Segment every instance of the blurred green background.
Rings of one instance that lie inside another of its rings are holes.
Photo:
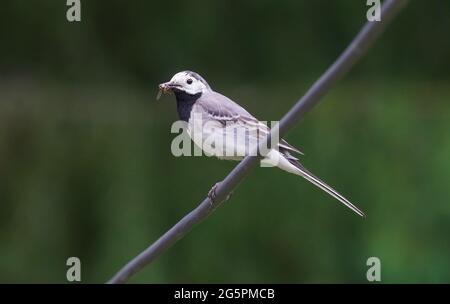
[[[74,255],[82,261],[82,282],[103,282],[109,279],[121,266],[155,240],[202,200],[211,186],[225,176],[236,164],[204,157],[173,157],[170,151],[172,121],[177,120],[174,98],[169,96],[156,103],[156,86],[181,70],[192,69],[205,77],[214,89],[234,99],[262,120],[278,120],[343,50],[366,20],[366,1],[147,1],[82,1],[82,22],[69,24],[66,19],[66,1],[41,1],[9,0],[0,4],[0,282],[66,282],[66,259]],[[206,282],[309,283],[366,282],[366,260],[373,255],[381,259],[382,282],[450,282],[450,76],[450,42],[448,38],[450,1],[412,1],[356,68],[285,138],[305,152],[302,163],[366,211],[367,218],[363,220],[303,179],[275,169],[257,168],[226,204],[150,266],[134,277],[131,282]]]

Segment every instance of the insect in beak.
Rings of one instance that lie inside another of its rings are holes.
[[[159,84],[158,89],[158,93],[156,99],[157,100],[159,100],[163,93],[165,93],[169,91],[170,90],[170,86],[169,84],[171,83],[167,82],[165,83]]]
[[[159,100],[162,94],[163,93],[161,89],[159,88],[156,98],[156,100]]]

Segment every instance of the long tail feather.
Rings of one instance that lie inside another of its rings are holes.
[[[291,162],[298,170],[297,174],[301,176],[333,197],[362,217],[366,217],[364,213],[343,196],[337,192],[337,191],[310,172],[299,163],[297,162],[293,163],[291,160]]]

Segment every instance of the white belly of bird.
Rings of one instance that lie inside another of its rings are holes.
[[[219,122],[215,121],[208,121],[204,122],[196,119],[190,119],[188,125],[187,132],[195,144],[202,149],[205,155],[217,157],[221,159],[232,160],[240,160],[250,153],[249,151],[256,141],[255,139],[247,138],[245,136],[245,128],[237,126],[225,126]]]
[[[256,152],[256,148],[258,144],[258,139],[256,135],[251,133],[244,125],[236,124],[230,124],[225,126],[221,123],[217,121],[207,121],[205,122],[200,119],[190,119],[188,123],[187,133],[195,144],[200,147],[204,154],[208,156],[214,156],[220,159],[227,160],[242,160],[246,156]],[[276,150],[272,149],[261,162],[262,166],[278,166],[283,165],[291,167],[288,161]]]

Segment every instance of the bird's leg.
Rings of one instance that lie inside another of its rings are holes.
[[[219,187],[220,182],[216,182],[218,183],[214,184],[208,193],[208,196],[210,200],[210,205],[211,205],[215,202],[216,198],[216,192],[218,185]]]
[[[211,205],[216,202],[217,193],[216,195],[216,193],[217,189],[221,182],[217,182],[211,189],[208,193],[208,196],[210,200],[210,203]],[[231,198],[232,194],[231,192],[225,199],[224,201],[228,201]]]

